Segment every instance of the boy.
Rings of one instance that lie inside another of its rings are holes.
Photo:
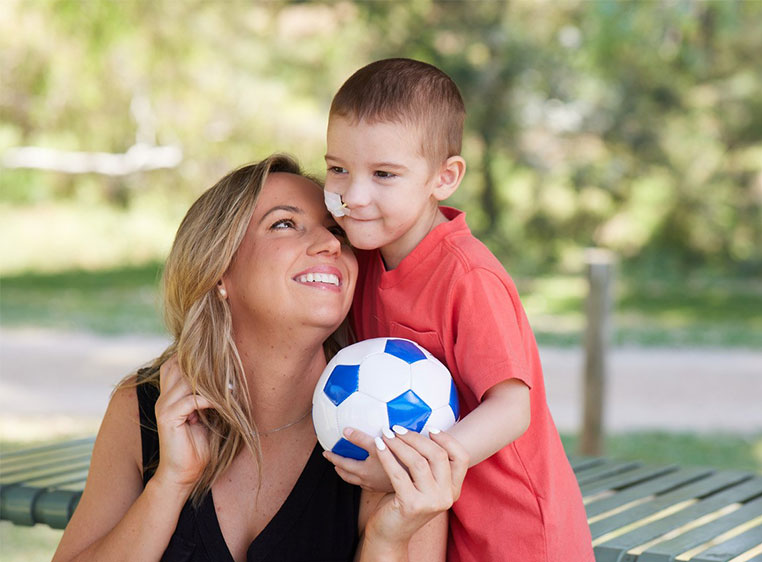
[[[495,257],[469,232],[463,212],[437,205],[457,190],[467,167],[460,153],[465,109],[458,88],[447,75],[431,65],[407,59],[388,59],[369,64],[350,77],[335,95],[330,109],[327,139],[326,203],[359,251],[360,272],[354,302],[353,322],[358,339],[386,336],[407,338],[418,342],[449,367],[458,388],[462,419],[449,431],[469,453],[471,465],[458,500],[451,510],[448,550],[449,561],[592,562],[591,540],[579,489],[548,410],[537,347],[512,280]],[[378,465],[371,436],[350,429],[347,439],[371,452],[367,461],[356,461],[325,452],[345,480],[372,489],[392,489]]]

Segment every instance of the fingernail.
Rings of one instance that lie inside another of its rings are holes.
[[[393,432],[388,428],[382,428],[382,431],[383,435],[390,439],[393,439],[395,436],[394,432]]]
[[[350,428],[345,428],[343,432],[343,435],[346,437],[351,437],[353,430]]]
[[[435,428],[431,428],[428,430],[430,434],[438,434],[440,433],[440,429]]]
[[[402,426],[398,425],[394,425],[392,428],[394,432],[400,435],[405,435],[408,431],[408,430]]]
[[[386,449],[386,445],[380,437],[376,437],[374,438],[375,444],[376,446],[379,451],[382,451]]]

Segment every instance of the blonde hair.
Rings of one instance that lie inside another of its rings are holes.
[[[289,156],[276,154],[258,163],[244,166],[228,174],[200,196],[191,206],[179,227],[163,273],[164,319],[173,341],[162,354],[151,363],[148,377],[138,379],[134,374],[123,381],[122,385],[159,384],[159,367],[174,354],[193,392],[202,395],[213,403],[213,409],[199,411],[200,417],[209,430],[211,458],[190,496],[196,504],[232,462],[238,452],[245,446],[252,452],[261,475],[261,451],[258,432],[252,418],[244,370],[233,337],[231,312],[227,302],[219,297],[216,285],[228,268],[245,235],[258,197],[269,174],[279,172],[296,174],[313,179],[303,174],[297,162]],[[331,355],[348,342],[347,321],[324,344],[327,356]]]
[[[417,127],[421,133],[421,152],[431,166],[438,166],[449,157],[460,154],[466,109],[458,87],[448,75],[431,64],[406,58],[391,58],[373,62],[359,69],[347,79],[333,98],[328,117],[339,116],[358,121],[378,122],[383,121],[395,122]]]

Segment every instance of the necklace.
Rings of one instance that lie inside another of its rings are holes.
[[[307,411],[297,419],[291,422],[271,430],[264,432],[259,432],[260,435],[265,436],[270,435],[277,432],[288,428],[293,426],[297,424],[307,417],[307,415],[311,412],[312,408],[310,407]]]

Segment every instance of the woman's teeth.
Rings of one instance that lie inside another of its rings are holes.
[[[333,285],[339,287],[339,280],[338,276],[332,274],[320,273],[309,273],[307,274],[298,276],[296,280],[302,283],[325,283]]]

